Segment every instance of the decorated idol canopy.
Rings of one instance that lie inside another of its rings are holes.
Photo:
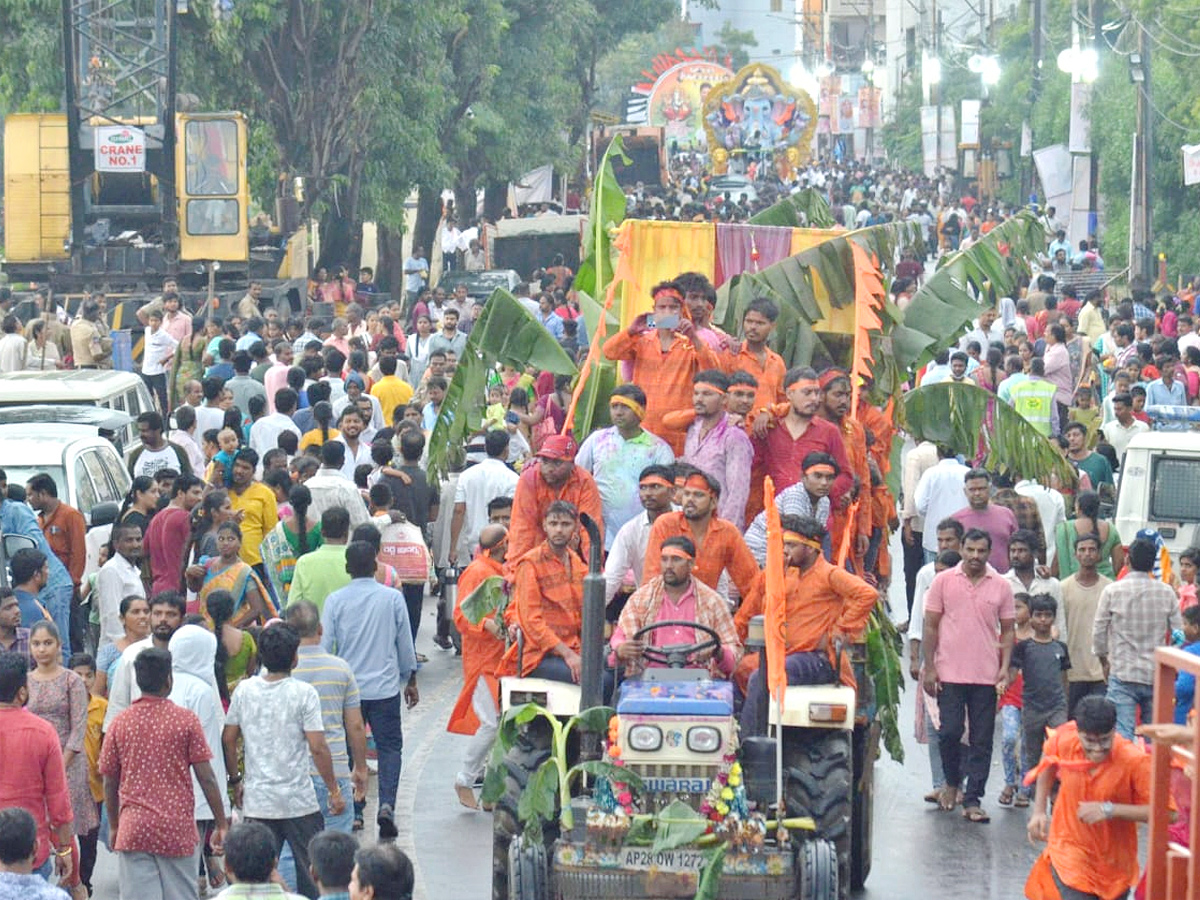
[[[745,67],[730,79],[712,87],[705,100],[703,116],[713,174],[724,174],[730,171],[731,158],[742,156],[761,164],[771,164],[782,178],[790,178],[808,158],[817,120],[816,106],[808,93],[787,83],[777,70],[765,65],[752,64]]]

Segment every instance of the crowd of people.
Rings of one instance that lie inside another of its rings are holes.
[[[112,527],[91,530],[44,473],[0,493],[0,525],[36,543],[11,557],[11,588],[0,593],[0,811],[0,896],[35,896],[31,873],[56,874],[77,899],[89,892],[100,840],[118,857],[122,889],[168,899],[226,886],[224,897],[269,896],[271,878],[304,896],[396,897],[411,891],[412,867],[392,845],[403,745],[402,708],[418,704],[416,639],[428,597],[437,599],[435,646],[462,654],[463,686],[447,728],[468,736],[454,791],[472,809],[499,721],[497,678],[520,675],[579,682],[583,591],[590,540],[581,515],[596,523],[603,544],[608,654],[605,688],[662,660],[662,648],[699,639],[693,620],[720,638],[697,662],[737,685],[744,735],[764,730],[757,656],[744,652],[748,625],[765,607],[766,492],[772,489],[783,520],[789,682],[855,682],[834,648],[859,637],[893,581],[892,533],[900,530],[912,677],[920,686],[915,735],[930,746],[931,802],[980,824],[998,717],[1005,774],[1000,806],[1033,807],[1030,835],[1049,838],[1050,885],[1108,899],[1137,880],[1136,829],[1148,814],[1148,761],[1131,743],[1138,720],[1150,721],[1152,650],[1173,636],[1200,654],[1195,552],[1165,566],[1158,534],[1120,535],[1107,516],[1123,450],[1136,432],[1187,425],[1148,420],[1145,405],[1194,405],[1200,392],[1200,345],[1193,294],[1111,296],[1100,286],[1079,297],[1070,275],[1094,271],[1099,255],[1067,271],[1049,240],[1044,270],[1018,298],[982,295],[978,321],[913,378],[913,386],[968,381],[1009,404],[1078,470],[1078,483],[978,468],[946,446],[908,442],[898,498],[887,487],[897,429],[890,404],[839,368],[788,367],[771,346],[780,308],[764,296],[745,307],[736,335],[715,325],[716,288],[691,271],[650,290],[652,309],[600,345],[624,376],[608,399],[608,422],[578,443],[567,428],[572,381],[529,368],[497,367],[486,384],[486,412],[445,484],[426,478],[427,447],[483,302],[427,285],[429,266],[418,247],[405,262],[405,298],[376,304],[371,278],[315,278],[312,298],[334,312],[297,317],[263,308],[258,284],[222,318],[210,308],[196,329],[173,283],[136,313],[147,329],[141,371],[160,408],[137,417],[140,445],[128,455],[132,487]],[[927,218],[953,249],[996,226],[998,213],[946,195],[940,182],[846,168],[805,172],[857,226],[899,215]],[[33,321],[11,325],[11,297],[0,295],[11,353],[0,339],[0,368],[31,355],[29,340],[56,344],[56,366],[112,366],[102,295],[87,297],[74,321],[41,294]],[[590,344],[560,258],[515,292],[529,314],[577,356]],[[1045,810],[1054,778],[1089,803],[1086,821],[1109,823],[1080,837]],[[507,609],[474,623],[460,601],[496,575],[512,585]],[[377,846],[359,850],[351,834],[364,829],[369,757],[378,767]],[[892,285],[902,309],[924,273],[923,261],[905,255]],[[1105,864],[1064,851],[1094,839]],[[1101,766],[1094,778],[1065,763],[1075,753]],[[1181,685],[1181,718],[1193,701]]]

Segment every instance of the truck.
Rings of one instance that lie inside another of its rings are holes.
[[[180,25],[189,6],[184,0],[62,0],[65,104],[61,112],[9,115],[4,128],[6,273],[12,282],[36,282],[64,292],[103,287],[114,293],[145,289],[172,275],[186,286],[201,287],[212,272],[221,283],[244,284],[249,264],[247,120],[240,112],[201,112],[176,109],[176,47]]]
[[[502,733],[515,731],[513,740],[499,743],[485,786],[484,800],[496,802],[493,820],[493,900],[519,900],[693,897],[711,872],[715,852],[722,853],[716,897],[791,900],[839,900],[864,882],[870,870],[873,769],[879,741],[869,691],[838,684],[788,686],[781,716],[771,708],[769,735],[739,738],[732,683],[712,680],[698,656],[720,645],[716,633],[695,623],[655,622],[634,636],[634,640],[664,626],[686,624],[700,637],[695,644],[646,649],[646,658],[661,665],[622,683],[615,711],[601,708],[604,584],[599,564],[599,534],[585,521],[592,536],[592,556],[584,590],[580,685],[523,677],[501,678]],[[535,815],[541,783],[555,753],[567,755],[560,770],[574,772],[579,761],[618,757],[630,785],[614,799],[612,771],[587,765],[567,804],[560,798],[557,816]],[[759,649],[765,678],[766,648],[760,616],[751,626],[747,649]],[[595,729],[596,712],[608,716],[606,747]],[[668,835],[672,827],[692,828],[685,841]]]

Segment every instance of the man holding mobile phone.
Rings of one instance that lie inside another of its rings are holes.
[[[633,367],[631,381],[644,390],[647,400],[643,427],[667,441],[677,457],[683,454],[685,433],[662,428],[662,419],[666,413],[691,407],[693,379],[698,372],[720,367],[718,355],[702,341],[695,339],[694,324],[684,313],[684,293],[676,282],[665,282],[654,287],[651,292],[654,304],[652,313],[639,315],[627,330],[618,333],[607,339],[602,349],[607,359],[632,361]]]

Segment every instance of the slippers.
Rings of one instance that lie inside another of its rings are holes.
[[[1012,785],[1006,785],[1000,794],[997,801],[1000,806],[1008,808],[1013,805],[1016,788]]]
[[[964,809],[962,814],[965,819],[970,822],[980,824],[985,824],[990,822],[990,818],[982,808],[978,807],[969,807]]]
[[[460,804],[465,807],[474,810],[479,808],[473,789],[467,785],[455,784],[455,790]]]
[[[1030,806],[1031,801],[1028,795],[1019,793],[1016,797],[1014,803],[1015,807],[1020,808],[1026,808]]]
[[[924,795],[923,799],[926,803],[939,804],[941,789],[936,789]]]
[[[951,811],[958,805],[958,790],[950,786],[946,786],[939,792],[938,802],[939,808],[943,811]]]

